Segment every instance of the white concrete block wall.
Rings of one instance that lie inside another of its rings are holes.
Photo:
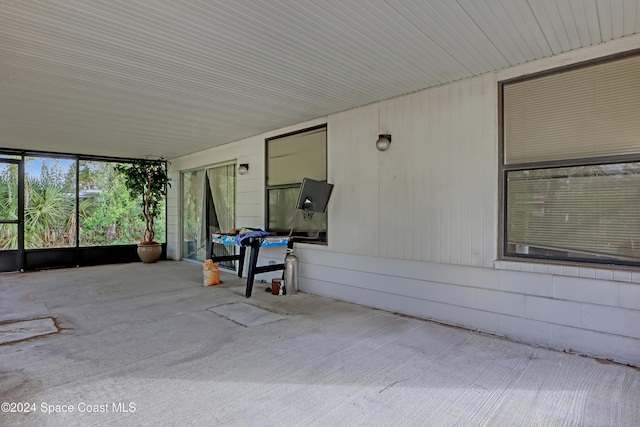
[[[619,283],[619,296],[620,306],[625,308],[634,309],[638,309],[640,306],[640,285],[636,284]]]
[[[301,280],[300,287],[302,291],[438,321],[563,350],[609,359],[640,366],[640,339],[640,285],[601,280],[587,281],[584,290],[578,286],[586,279],[557,276],[546,273],[526,273],[469,266],[453,266],[444,264],[347,254],[314,249],[311,245],[301,245],[297,250],[301,263]]]
[[[640,271],[630,269],[519,262],[498,259],[498,81],[639,48],[640,36],[635,36],[501,71],[346,111],[324,118],[274,131],[171,161],[174,173],[234,160],[250,164],[250,174],[238,177],[238,225],[264,227],[264,139],[327,122],[328,130],[328,180],[336,186],[329,207],[328,246],[298,245],[302,277],[300,287],[303,291],[500,335],[515,339],[640,366]],[[179,203],[170,205],[169,254],[179,256]],[[374,145],[379,133],[391,133],[393,140],[389,151],[380,154]],[[284,253],[272,250],[263,252],[260,263],[280,262]],[[173,189],[169,197],[180,197]],[[268,280],[277,273],[262,275]]]
[[[619,304],[619,283],[605,280],[596,280],[574,277],[554,276],[553,281],[553,297],[562,300],[571,300],[597,304],[601,304],[614,306]]]

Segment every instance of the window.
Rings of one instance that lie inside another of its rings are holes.
[[[315,213],[312,218],[304,218],[295,205],[302,180],[306,177],[320,181],[327,181],[327,158],[326,125],[291,134],[271,138],[266,141],[267,154],[266,177],[266,188],[267,230],[275,234],[286,235],[292,231],[295,235],[307,237],[312,241],[326,243],[327,225],[327,213]]]
[[[504,83],[502,87],[503,150],[502,175],[504,220],[502,254],[511,257],[561,260],[594,263],[640,265],[640,56],[637,55],[527,79]]]

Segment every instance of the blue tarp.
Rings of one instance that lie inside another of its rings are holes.
[[[257,231],[252,231],[240,234],[238,234],[235,238],[236,244],[240,246],[242,246],[248,244],[249,240],[250,239],[254,237],[261,237],[269,235],[269,233],[265,231],[261,230],[255,230]]]

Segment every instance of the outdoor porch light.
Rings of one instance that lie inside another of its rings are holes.
[[[238,172],[240,175],[244,175],[248,173],[249,168],[249,164],[247,163],[243,163],[245,164],[240,164],[238,168]]]
[[[388,150],[392,140],[391,134],[380,134],[378,139],[376,143],[376,148],[380,151],[384,151]]]

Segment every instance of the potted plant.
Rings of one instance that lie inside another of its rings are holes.
[[[138,254],[143,262],[148,263],[157,261],[160,257],[162,250],[161,244],[155,241],[154,221],[160,214],[159,205],[165,198],[167,185],[170,185],[170,179],[167,173],[165,159],[139,159],[129,163],[118,164],[115,168],[125,179],[125,184],[133,198],[140,197],[142,209],[142,214],[145,220],[146,224],[142,240],[138,245]]]

